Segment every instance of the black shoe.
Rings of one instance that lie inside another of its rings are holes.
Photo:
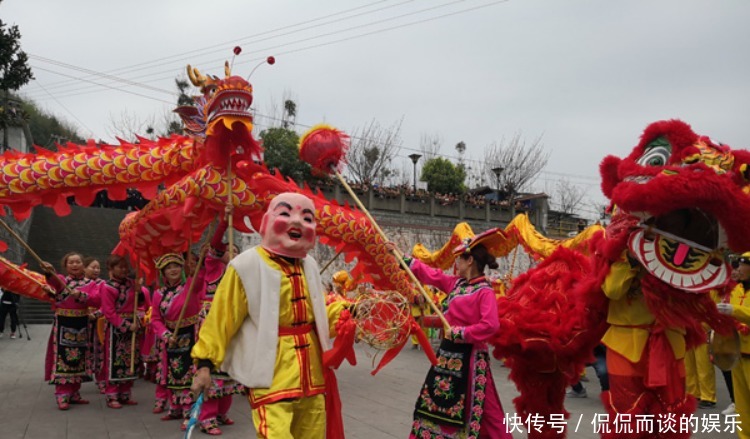
[[[703,409],[711,409],[716,407],[716,403],[714,402],[707,401],[701,400],[698,404],[698,408]]]

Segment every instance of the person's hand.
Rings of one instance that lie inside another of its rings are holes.
[[[203,392],[207,391],[211,385],[210,368],[206,367],[200,367],[196,372],[193,377],[193,381],[190,390],[192,394],[196,396]]]
[[[720,303],[716,305],[719,312],[720,313],[726,315],[732,315],[734,307],[731,304],[727,303]]]
[[[389,252],[396,254],[400,252],[397,246],[394,242],[390,241],[386,241],[385,245]]]
[[[90,321],[94,321],[98,320],[98,318],[94,313],[90,313],[88,317],[88,318]]]
[[[173,337],[172,338],[171,333],[169,337],[167,340],[167,345],[169,349],[173,349],[175,348],[177,344],[177,340]]]
[[[130,323],[129,327],[129,331],[131,332],[135,332],[138,331],[139,327],[138,321],[137,320],[135,321]]]
[[[233,204],[229,204],[225,206],[224,215],[225,213],[224,218],[227,222],[229,218],[233,213],[234,208]]]
[[[52,275],[56,274],[56,272],[53,265],[47,262],[43,261],[39,264],[42,270],[45,274]]]
[[[79,290],[75,289],[71,289],[70,295],[76,299],[79,299],[81,296],[82,292]]]

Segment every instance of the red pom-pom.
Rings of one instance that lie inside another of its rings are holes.
[[[275,58],[273,56],[269,56],[267,59],[268,64],[271,65],[275,64]]]
[[[315,172],[319,174],[328,174],[334,169],[340,170],[344,160],[348,146],[349,136],[341,131],[329,126],[320,125],[310,129],[300,140],[300,156],[302,160],[310,164]]]
[[[235,55],[239,55],[240,54],[242,50],[240,46],[235,46],[233,50],[233,52]]]

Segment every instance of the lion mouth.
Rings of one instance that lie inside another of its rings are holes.
[[[649,273],[666,283],[679,289],[691,292],[703,292],[721,285],[727,280],[728,268],[717,252],[722,233],[721,225],[713,216],[699,209],[686,208],[669,212],[665,214],[645,218],[640,225],[641,230],[632,234],[628,244],[632,254],[640,261]]]
[[[711,252],[719,246],[720,233],[721,227],[715,217],[699,209],[687,208],[673,211],[662,215],[646,218],[642,224],[647,231],[646,239],[652,233],[656,233],[679,242],[701,250]]]

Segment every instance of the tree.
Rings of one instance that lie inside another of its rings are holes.
[[[456,144],[455,148],[458,154],[458,162],[459,166],[464,167],[464,155],[466,150],[466,146],[465,142],[461,141]]]
[[[11,26],[6,28],[6,24],[0,19],[0,73],[2,73],[2,77],[0,77],[0,88],[3,92],[4,98],[2,109],[2,113],[0,113],[0,125],[3,129],[3,148],[8,148],[8,131],[7,127],[13,122],[11,113],[8,104],[10,91],[16,91],[31,80],[33,79],[33,74],[28,64],[28,55],[20,49],[20,43],[21,33],[16,25]]]
[[[297,106],[294,100],[290,99],[286,99],[284,103],[284,115],[282,125],[284,128],[288,128],[289,124],[294,125],[296,119],[297,111]]]
[[[559,211],[565,214],[570,215],[576,212],[582,201],[586,191],[582,188],[573,184],[566,179],[562,179],[557,182],[554,193],[554,200],[559,206]]]
[[[269,169],[278,169],[281,174],[298,182],[306,182],[313,185],[320,180],[313,177],[310,165],[299,158],[299,151],[298,149],[299,137],[293,130],[281,127],[277,127],[264,130],[259,134],[263,141],[264,151],[264,162]]]
[[[465,171],[462,167],[455,165],[446,158],[436,157],[427,161],[422,168],[422,174],[420,180],[427,182],[428,187],[428,191],[446,194],[456,194],[465,192],[464,181],[466,177]]]
[[[535,139],[528,147],[518,132],[508,141],[502,139],[489,145],[485,150],[484,168],[483,172],[487,181],[493,182],[497,181],[497,177],[493,170],[499,167],[503,168],[499,177],[500,185],[506,192],[515,194],[533,181],[546,165],[549,157],[549,152],[545,151],[540,137]]]
[[[426,134],[428,133],[422,133],[420,137],[420,149],[422,153],[425,163],[430,160],[438,156],[443,143],[442,136],[438,133]]]
[[[23,101],[22,106],[24,113],[28,115],[28,124],[31,136],[35,144],[50,149],[55,149],[54,143],[64,143],[69,141],[76,143],[84,143],[84,139],[79,136],[74,125],[60,119],[42,110],[32,101]]]
[[[180,134],[183,130],[183,125],[181,120],[171,109],[167,109],[159,116],[152,114],[150,117],[142,118],[136,113],[123,110],[118,117],[110,114],[109,120],[109,124],[106,129],[108,135],[130,141],[132,142],[136,140],[136,136],[148,137],[154,140],[158,137],[166,137],[174,133]],[[191,106],[195,105],[194,99],[188,93],[191,83],[182,76],[175,78],[175,85],[177,89],[177,107],[182,106]]]
[[[381,183],[395,173],[390,167],[393,159],[400,150],[400,134],[403,118],[388,127],[383,127],[374,119],[367,125],[360,129],[353,132],[351,145],[347,153],[348,171],[355,182],[369,184],[374,182]]]

